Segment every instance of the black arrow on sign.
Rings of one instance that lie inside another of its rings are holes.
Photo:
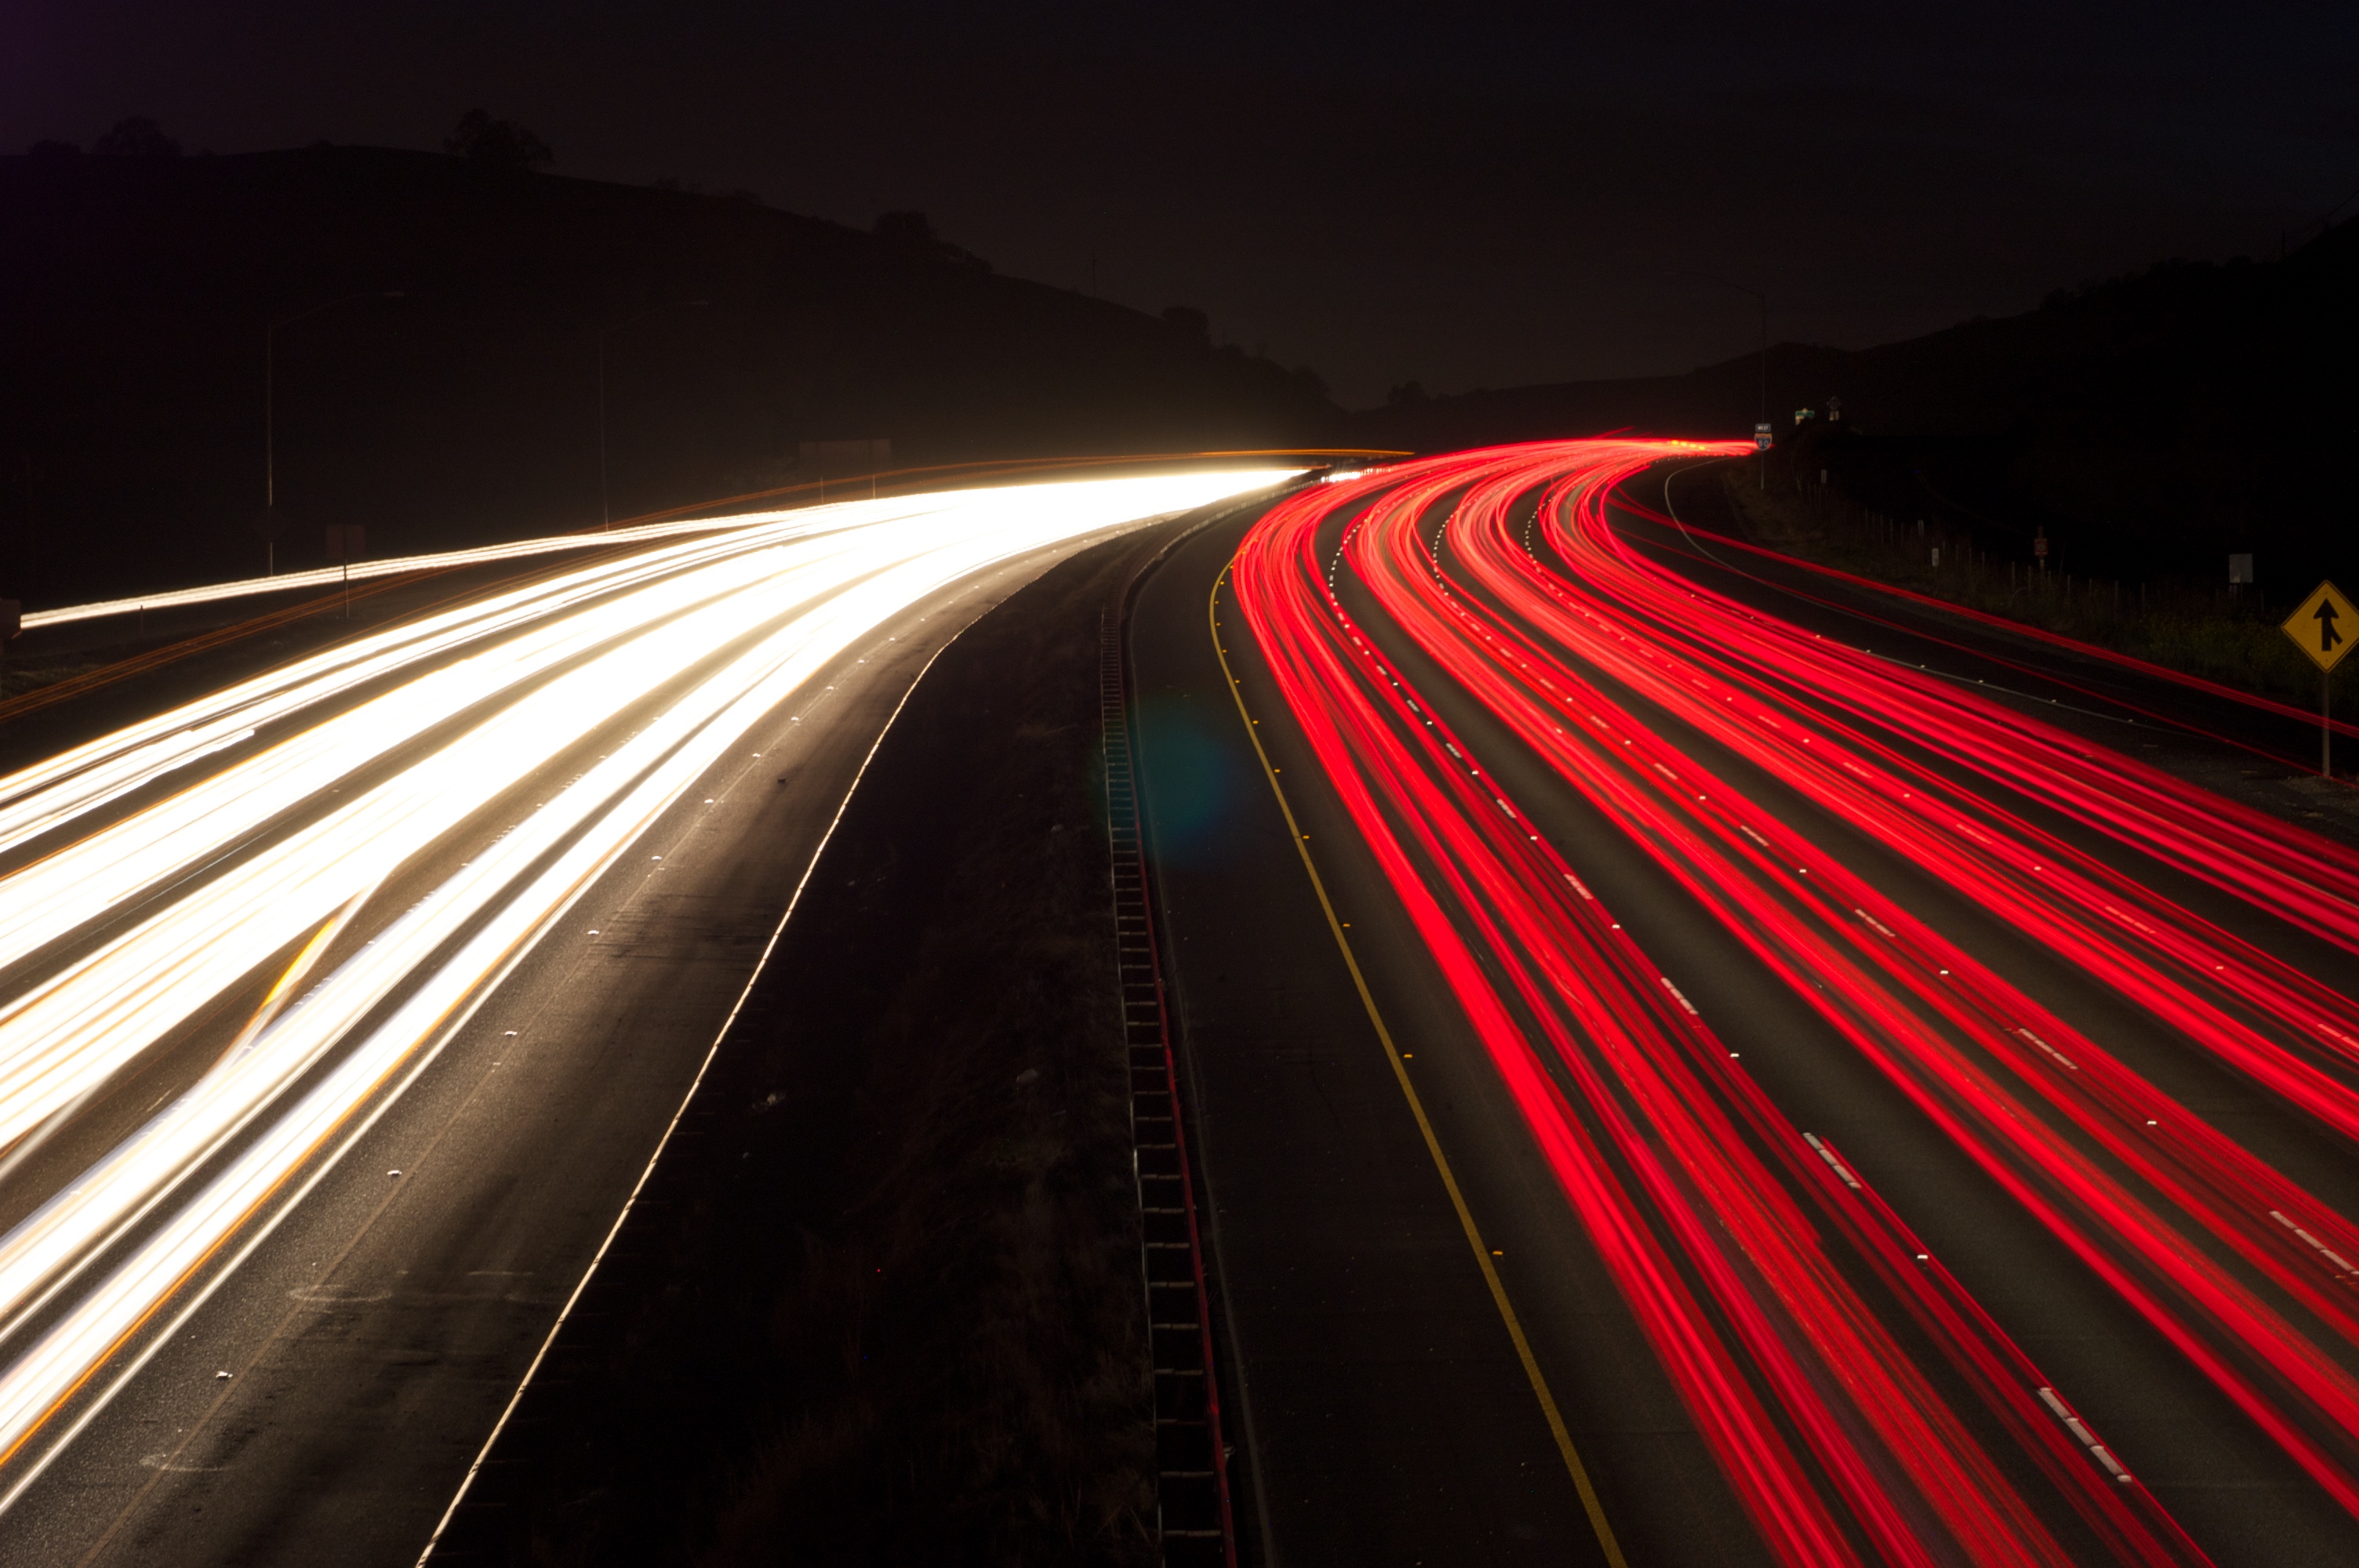
[[[2320,653],[2323,654],[2331,651],[2344,639],[2336,625],[2340,613],[2331,599],[2321,601],[2313,615],[2320,624]]]

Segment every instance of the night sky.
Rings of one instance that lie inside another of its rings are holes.
[[[2049,289],[2171,256],[2266,255],[2359,189],[2359,5],[1914,5],[1029,6],[1001,11],[929,5],[384,3],[380,0],[0,0],[0,148],[54,135],[87,144],[124,114],[152,114],[193,154],[339,142],[433,148],[471,106],[519,121],[555,147],[558,173],[642,183],[661,176],[865,227],[882,210],[922,209],[944,235],[1020,276],[1095,291],[1148,310],[1184,301],[1209,310],[1217,337],[1318,369],[1350,406],[1414,377],[1430,391],[1682,370],[1753,347],[1756,307],[1704,273],[1767,290],[1774,337],[1859,347],[2034,306]]]

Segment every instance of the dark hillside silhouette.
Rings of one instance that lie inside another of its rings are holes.
[[[463,157],[333,146],[236,157],[168,157],[151,122],[117,127],[127,157],[70,156],[70,147],[0,161],[0,594],[40,605],[259,572],[263,566],[265,330],[274,321],[279,566],[319,565],[327,524],[360,524],[376,556],[594,525],[599,520],[598,334],[605,331],[608,462],[615,517],[794,481],[800,442],[885,438],[901,465],[1037,455],[1299,443],[1331,438],[1342,418],[1310,377],[1205,341],[1139,311],[992,273],[911,213],[871,234],[723,197],[528,174],[548,150],[521,128],[471,115]]]
[[[442,148],[446,153],[518,172],[545,169],[554,163],[554,152],[535,134],[508,121],[495,119],[479,107],[465,114]]]
[[[1788,342],[1769,351],[1767,408],[1786,460],[1772,472],[1829,481],[1890,516],[1941,518],[1987,548],[2028,560],[2034,529],[2046,527],[2059,568],[2130,579],[2167,576],[2224,581],[2227,553],[2251,550],[2273,600],[2336,568],[2350,574],[2359,518],[2350,460],[2359,446],[2359,233],[2346,222],[2277,263],[2164,264],[2129,276],[2056,293],[2041,308],[2008,319],[1973,320],[1919,339],[1854,352]],[[1430,398],[1412,381],[1358,420],[1360,444],[1431,449],[1627,429],[1666,434],[1750,435],[1760,396],[1761,357],[1754,353],[1681,376],[1527,387]],[[1841,399],[1841,424],[1828,420],[1830,397]]]
[[[88,156],[58,142],[0,164],[0,593],[38,606],[261,570],[266,330],[282,321],[276,350],[277,558],[283,568],[319,564],[328,524],[360,524],[378,556],[595,524],[600,517],[598,343],[604,333],[607,467],[614,517],[797,481],[802,443],[885,439],[903,466],[1014,456],[1330,442],[1423,449],[1625,429],[1709,436],[1749,433],[1760,394],[1757,355],[1674,376],[1430,396],[1408,381],[1377,411],[1342,416],[1316,377],[1217,345],[1203,312],[1177,305],[1157,316],[994,273],[915,211],[883,214],[871,232],[765,209],[750,199],[534,175],[549,152],[528,130],[475,113],[452,138],[454,156],[333,146],[236,157],[183,157],[152,120],[125,119]],[[2359,433],[2359,243],[2344,223],[2278,262],[2166,265],[2056,296],[2041,309],[1857,352],[1786,343],[1769,352],[1769,408],[1791,477],[1825,471],[1856,500],[1894,516],[1939,515],[1993,552],[2026,556],[2033,529],[2046,528],[2060,568],[2124,578],[2221,576],[2227,551],[2252,551],[2273,596],[2347,564],[2354,511],[2343,457]],[[1841,433],[1823,416],[1830,395],[1843,399]]]

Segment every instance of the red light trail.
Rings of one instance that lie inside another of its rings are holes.
[[[1777,1557],[1790,1563],[2071,1560],[2049,1524],[2060,1503],[2120,1563],[2206,1560],[2098,1434],[1840,1152],[1782,1112],[1386,650],[1412,648],[1646,855],[2028,1217],[2178,1352],[2347,1512],[2359,1516],[2359,1382],[2343,1362],[2359,1341],[2359,1228],[1854,871],[1854,846],[1820,844],[1756,797],[1761,776],[2112,989],[2210,1056],[2345,1138],[2359,1134],[2359,1011],[2347,998],[1955,779],[1960,771],[2021,795],[2266,909],[2299,886],[2329,939],[2359,951],[2359,856],[2048,726],[1989,697],[1807,633],[1690,581],[1623,545],[1605,519],[1613,487],[1661,458],[1716,453],[1687,443],[1608,440],[1503,449],[1412,463],[1297,496],[1268,514],[1239,547],[1232,587],[1281,696],[1464,1012],[1736,1493]],[[1887,1326],[1903,1318],[2035,1465],[2050,1490],[2025,1489]],[[1649,727],[1625,698],[1648,703],[1701,744]]]

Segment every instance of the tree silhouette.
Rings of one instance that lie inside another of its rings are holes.
[[[985,273],[992,271],[989,262],[940,237],[922,211],[895,211],[880,214],[872,226],[872,232],[878,240],[908,258]]]
[[[1199,346],[1209,347],[1211,343],[1210,318],[1201,308],[1183,305],[1172,305],[1162,310],[1159,317],[1171,330]]]
[[[99,156],[130,157],[177,157],[181,150],[179,144],[165,135],[156,121],[148,116],[130,116],[119,121],[93,144],[91,150]]]
[[[880,240],[895,245],[929,252],[940,243],[925,213],[919,211],[893,211],[881,214],[875,222],[872,232]]]
[[[490,167],[517,172],[544,168],[553,164],[553,152],[538,135],[510,121],[495,119],[480,107],[465,113],[452,134],[444,143],[444,151]]]

